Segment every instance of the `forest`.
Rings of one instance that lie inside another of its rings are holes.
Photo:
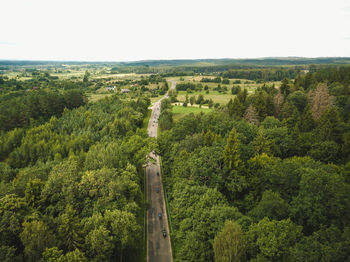
[[[350,68],[347,59],[276,59],[263,60],[213,60],[145,61],[130,63],[60,63],[20,61],[0,61],[0,261],[145,261],[144,216],[148,204],[144,197],[145,165],[150,162],[149,152],[155,152],[161,157],[163,185],[167,195],[174,261],[350,261]],[[170,81],[179,81],[175,90],[170,90],[169,99],[162,100],[157,140],[148,136],[146,130],[151,103],[157,101],[169,90]],[[181,108],[208,106],[207,113],[185,114],[178,119],[173,112],[174,102],[185,101]],[[123,88],[129,89],[125,95],[119,91]],[[106,90],[112,86],[116,91]]]
[[[116,261],[137,261],[142,254],[143,242],[143,165],[148,162],[147,155],[156,145],[154,140],[148,137],[146,132],[142,127],[150,100],[143,97],[133,101],[122,101],[118,96],[111,96],[94,103],[87,103],[80,90],[51,91],[32,90],[28,92],[19,91],[2,94],[1,98],[0,175],[0,261]]]
[[[169,112],[172,105],[163,100],[161,119],[165,124],[158,140],[163,169],[164,184],[167,189],[173,228],[174,261],[349,261],[350,253],[349,243],[350,237],[350,161],[350,109],[349,66],[335,69],[325,69],[297,76],[294,80],[284,79],[279,88],[263,85],[251,96],[243,89],[232,101],[211,113],[187,116],[174,123]]]

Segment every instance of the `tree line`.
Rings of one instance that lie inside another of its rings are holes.
[[[12,92],[6,93],[0,96],[0,131],[8,131],[17,128],[21,128],[28,127],[34,121],[44,122],[48,120],[53,116],[59,117],[65,108],[72,109],[86,104],[87,100],[85,96],[81,90],[72,89],[63,92],[55,91],[33,90],[28,92],[26,91]]]

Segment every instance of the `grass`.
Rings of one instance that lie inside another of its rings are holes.
[[[151,116],[152,112],[151,108],[150,110],[149,108],[147,111],[147,114],[143,121],[142,128],[143,129],[147,131],[149,120]]]
[[[231,94],[231,90],[232,86],[240,86],[242,90],[246,88],[249,94],[254,93],[256,89],[262,85],[255,82],[255,81],[244,79],[230,79],[230,84],[224,84],[220,83],[221,87],[226,87],[227,89],[226,94],[222,92],[214,91],[214,90],[218,85],[218,83],[205,83],[200,81],[203,77],[208,78],[214,78],[214,76],[187,76],[183,77],[175,77],[167,78],[168,81],[175,80],[177,84],[186,83],[192,83],[196,84],[201,83],[203,87],[207,85],[209,89],[209,95],[203,90],[200,92],[198,91],[188,94],[189,97],[193,96],[197,96],[201,93],[204,97],[204,99],[213,99],[214,103],[218,103],[222,105],[227,104],[230,99],[236,96]],[[185,101],[187,91],[179,91],[177,99],[181,102]],[[272,82],[268,82],[265,84],[270,85],[274,84],[276,86],[280,86],[281,81],[276,81]],[[236,80],[240,80],[241,84],[232,84]]]
[[[200,94],[202,94],[205,100],[211,98],[214,102],[215,103],[223,104],[227,104],[230,99],[235,97],[235,95],[232,95],[231,92],[227,92],[226,94],[222,93],[220,93],[217,91],[210,91],[208,95],[205,91],[203,91],[199,92],[199,91],[191,93],[188,94],[188,98],[190,98],[192,96],[196,96],[196,97]],[[187,92],[185,91],[179,91],[178,94],[177,99],[181,102],[185,102]]]
[[[155,97],[150,97],[150,99],[152,103],[157,102],[160,98],[161,100],[162,96],[159,96]]]
[[[107,93],[103,94],[93,93],[94,94],[89,94],[88,97],[89,102],[95,102],[108,96],[110,96],[113,94],[111,93]]]
[[[217,87],[218,83],[214,83],[208,82],[209,83],[199,81],[203,78],[215,78],[215,76],[208,76],[202,75],[204,76],[193,76],[173,77],[167,78],[169,82],[169,80],[174,80],[178,83],[182,83],[189,82],[196,84],[200,83],[204,86],[207,85],[210,89],[216,87]],[[262,85],[262,83],[259,84],[252,80],[242,79],[228,79],[230,80],[230,84],[224,84],[220,83],[221,86],[227,86],[229,90],[230,92],[230,90],[233,85],[237,86],[238,85],[243,89],[245,88],[252,92],[253,91],[258,87]],[[273,81],[265,83],[269,85],[274,84],[276,85],[274,86],[279,86],[281,83],[281,81]],[[241,82],[240,84],[236,84],[232,83],[236,80],[240,80]],[[184,80],[180,80],[181,77]]]
[[[172,109],[174,122],[178,120],[184,116],[191,113],[198,114],[202,112],[205,113],[211,112],[213,109],[204,108],[194,107],[186,106],[188,107],[180,106],[173,106]]]

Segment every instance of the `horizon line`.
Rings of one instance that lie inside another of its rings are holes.
[[[227,57],[223,58],[184,58],[154,59],[128,60],[58,60],[52,59],[54,60],[44,59],[9,59],[5,58],[5,59],[0,58],[0,62],[3,61],[31,62],[69,62],[92,63],[134,63],[138,62],[159,61],[189,61],[212,60],[256,60],[279,59],[330,59],[334,58],[341,59],[350,59],[350,57],[346,56],[317,56],[313,57],[303,56],[265,56],[263,57],[259,57],[231,58]]]

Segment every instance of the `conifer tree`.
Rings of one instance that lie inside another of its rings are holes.
[[[227,167],[231,169],[233,169],[239,167],[241,163],[240,154],[240,143],[235,128],[233,128],[230,133],[225,147],[224,150],[224,161]]]
[[[309,92],[308,96],[311,103],[311,109],[314,119],[318,120],[326,109],[332,106],[333,102],[333,97],[329,95],[329,91],[327,85],[325,84],[320,84],[315,90],[314,92]]]
[[[65,212],[59,217],[60,224],[58,228],[58,231],[60,238],[64,240],[64,244],[68,251],[72,251],[80,247],[82,241],[81,232],[81,228],[78,216],[77,215],[75,210],[68,204],[65,209]]]
[[[249,106],[246,111],[244,115],[244,119],[248,121],[250,123],[252,123],[256,125],[259,125],[259,122],[258,115],[254,106],[253,105],[249,105]]]
[[[280,91],[279,91],[274,98],[274,111],[275,117],[278,117],[284,100],[283,96]]]

